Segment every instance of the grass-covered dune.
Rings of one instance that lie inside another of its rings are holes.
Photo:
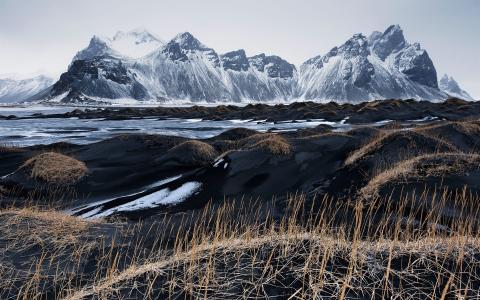
[[[108,140],[88,145],[59,144],[21,148],[2,146],[0,155],[0,299],[408,299],[475,299],[480,297],[480,244],[479,236],[480,204],[480,154],[477,147],[480,141],[479,120],[468,119],[419,122],[391,122],[384,126],[359,125],[348,131],[339,131],[326,125],[294,132],[260,132],[238,128],[227,131],[215,137],[199,140],[157,135],[120,135]],[[364,105],[365,112],[379,110],[383,105]]]

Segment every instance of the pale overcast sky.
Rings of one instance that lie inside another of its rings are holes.
[[[369,34],[376,29],[382,31],[392,24],[401,24],[408,42],[419,42],[429,52],[440,76],[446,73],[451,75],[475,98],[480,99],[480,0],[338,0],[334,1],[312,0],[242,0],[238,1],[218,0],[185,1],[179,0],[142,0],[130,1],[108,0],[0,0],[0,73],[29,73],[44,71],[55,74],[65,71],[74,54],[87,45],[92,34],[111,36],[117,31],[143,27],[165,40],[169,40],[179,32],[189,31],[205,44],[221,53],[243,47],[249,56],[262,52],[278,55],[297,65],[311,57],[325,53],[333,47],[341,44],[355,33]]]

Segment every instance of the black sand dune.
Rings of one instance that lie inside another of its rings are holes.
[[[405,297],[421,298],[427,294],[435,298],[478,297],[478,234],[480,162],[477,146],[480,139],[477,104],[453,99],[439,104],[396,100],[353,105],[300,103],[284,106],[251,105],[246,107],[129,109],[113,109],[77,111],[68,116],[109,118],[156,117],[247,118],[279,120],[326,117],[341,120],[348,116],[352,122],[369,123],[376,120],[393,119],[402,121],[381,126],[362,125],[344,133],[326,125],[289,132],[260,132],[242,128],[231,129],[211,138],[196,141],[180,137],[131,133],[86,145],[62,143],[21,148],[0,146],[0,273],[8,275],[0,283],[0,298],[16,299],[23,294],[26,298],[57,299],[59,295],[73,295],[75,299],[137,299],[148,293],[158,298],[230,298],[242,291],[261,299],[271,297],[284,298],[293,294],[307,298],[324,297],[354,299]],[[214,278],[207,289],[205,278]],[[437,118],[422,119],[427,115]]]
[[[3,206],[32,202],[74,210],[75,215],[93,217],[97,215],[106,217],[121,216],[137,220],[151,217],[162,212],[188,212],[201,208],[209,201],[222,202],[226,199],[244,201],[276,199],[280,206],[291,194],[304,194],[314,197],[327,195],[341,199],[354,200],[361,196],[360,191],[383,172],[393,169],[403,162],[421,155],[444,153],[474,153],[477,139],[477,123],[472,121],[453,122],[449,121],[437,121],[412,128],[394,127],[358,128],[344,133],[332,132],[328,126],[288,133],[262,133],[240,128],[227,131],[213,138],[200,141],[176,137],[133,134],[123,135],[90,145],[73,145],[64,143],[26,148],[1,155],[0,164],[6,176],[0,181],[4,191]],[[84,163],[88,169],[85,175],[77,181],[67,184],[52,183],[31,176],[20,167],[28,160],[47,151],[57,151]],[[418,182],[408,192],[420,195],[425,188],[438,189],[443,185],[457,190],[465,187],[475,193],[478,187],[472,176],[460,176],[452,181],[435,179]],[[384,197],[393,191],[399,195],[405,190],[386,184],[381,189]],[[450,156],[439,156],[435,164],[448,164],[441,159]],[[156,202],[150,205],[148,201]]]

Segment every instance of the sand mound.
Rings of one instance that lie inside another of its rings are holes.
[[[429,154],[416,157],[399,163],[393,167],[377,175],[360,191],[360,195],[365,198],[370,198],[378,195],[379,190],[384,184],[395,182],[401,182],[416,181],[430,177],[442,177],[451,174],[460,175],[470,170],[480,168],[480,155],[476,154],[452,153],[440,153],[438,154]]]
[[[290,155],[292,151],[292,147],[287,141],[286,139],[277,134],[270,133],[268,134],[256,134],[239,141],[239,145],[240,149],[245,150],[258,150],[277,155]]]
[[[204,142],[194,140],[190,140],[181,143],[175,146],[168,151],[172,158],[176,159],[184,163],[194,165],[207,165],[211,163],[215,160],[218,155],[217,151],[210,145]]]
[[[371,141],[350,154],[346,160],[344,165],[349,165],[372,156],[384,156],[389,163],[394,163],[399,158],[406,158],[415,156],[421,154],[437,152],[455,152],[459,150],[449,142],[414,131],[400,130],[393,130],[389,131],[381,131],[379,135],[371,140]]]
[[[259,133],[259,132],[256,131],[251,129],[245,128],[234,128],[226,131],[218,135],[213,139],[218,140],[238,140],[246,138]]]
[[[448,141],[464,151],[470,151],[480,146],[480,123],[472,121],[468,122],[467,121],[463,122],[449,122],[418,127],[413,130],[420,133],[421,133],[440,139]]]
[[[28,171],[30,178],[39,179],[48,183],[57,184],[74,184],[84,177],[87,171],[87,167],[84,163],[73,158],[56,152],[47,152],[38,155],[26,161],[20,168]]]

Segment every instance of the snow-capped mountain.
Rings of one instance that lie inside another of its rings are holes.
[[[466,91],[462,89],[459,85],[454,79],[454,78],[446,74],[440,79],[439,84],[439,88],[444,92],[450,96],[451,96],[466,100],[474,100]]]
[[[118,31],[112,38],[95,36],[91,39],[89,45],[84,49],[78,52],[72,61],[81,60],[86,60],[101,56],[110,56],[118,58],[126,57],[127,58],[140,58],[150,53],[164,45],[163,41],[144,29],[137,29],[129,32]]]
[[[356,102],[387,98],[434,100],[444,100],[449,96],[438,87],[436,70],[428,54],[418,43],[410,44],[405,40],[402,29],[397,25],[389,27],[385,32],[374,32],[368,37],[358,33],[341,46],[332,48],[327,54],[317,56],[306,61],[299,69],[278,56],[261,54],[249,57],[242,49],[222,54],[205,45],[188,32],[182,33],[166,43],[145,31],[136,31],[129,33],[120,32],[110,39],[94,36],[87,48],[77,53],[68,69],[52,87],[37,96],[37,100],[72,102],[87,102],[98,101],[107,102],[128,100],[145,101],[233,102],[245,102],[292,101],[297,99],[348,102]]]
[[[53,79],[43,75],[39,75],[32,78],[24,79],[6,78],[0,79],[0,103],[15,103],[22,102],[26,100],[36,94],[42,91],[48,87],[53,83]]]
[[[279,99],[292,99],[297,93],[297,74],[295,66],[278,57],[262,54],[247,58],[244,49],[219,55],[216,51],[206,46],[189,33],[182,33],[158,49],[144,57],[137,59],[118,56],[118,51],[111,51],[112,47],[104,48],[106,44],[94,37],[86,51],[77,54],[68,71],[64,73],[48,92],[45,98],[73,102],[98,99],[113,99],[124,98],[140,100],[152,100],[179,99],[183,100],[213,102],[218,101],[239,102],[244,100],[263,101]]]
[[[299,81],[301,98],[309,100],[331,100],[355,102],[378,99],[396,98],[403,99],[410,98],[428,100],[440,100],[448,97],[438,89],[436,70],[426,50],[422,49],[418,43],[410,44],[405,40],[402,29],[397,25],[392,25],[384,32],[374,32],[368,38],[361,34],[357,34],[339,47],[335,47],[323,56],[317,56],[306,61],[300,68],[300,77]]]

